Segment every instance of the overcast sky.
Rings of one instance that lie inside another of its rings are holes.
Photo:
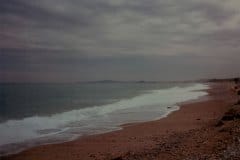
[[[58,82],[81,81],[111,79],[116,80],[177,80],[207,78],[222,78],[230,76],[240,76],[240,0],[234,0],[1,0],[0,9],[0,81],[7,81],[22,82],[26,81],[37,82],[41,81],[48,82]]]

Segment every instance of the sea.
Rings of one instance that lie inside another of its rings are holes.
[[[28,83],[20,84],[8,83],[0,84],[0,156],[16,153],[31,147],[45,144],[58,143],[74,140],[83,136],[108,132],[122,129],[121,124],[134,123],[156,120],[165,117],[170,113],[179,109],[179,103],[198,99],[207,95],[206,89],[210,86],[201,83],[153,82],[108,82],[102,81],[100,82],[70,83],[59,84],[35,83]]]

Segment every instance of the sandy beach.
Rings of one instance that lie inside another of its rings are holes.
[[[240,44],[240,0],[89,0],[1,0],[0,13],[0,160],[240,160]]]
[[[232,145],[238,145],[239,141],[238,137],[236,137],[240,131],[237,127],[240,123],[237,119],[225,121],[226,120],[221,121],[228,110],[229,112],[236,100],[235,94],[230,89],[232,84],[228,83],[210,83],[211,89],[208,90],[209,95],[201,100],[181,104],[180,110],[174,112],[165,118],[159,120],[141,123],[123,125],[123,129],[118,131],[97,135],[83,137],[77,140],[72,141],[59,144],[52,144],[35,147],[17,154],[2,158],[2,160],[67,160],[123,160],[127,159],[131,160],[150,159],[168,160],[179,159],[208,159],[229,158],[231,152],[231,155],[235,147]],[[230,152],[231,145],[233,149]],[[235,154],[234,157],[239,156]]]

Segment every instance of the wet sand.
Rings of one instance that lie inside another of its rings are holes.
[[[123,125],[123,129],[118,131],[97,135],[83,137],[77,140],[72,141],[59,144],[52,144],[35,147],[17,154],[2,158],[3,160],[7,159],[14,160],[104,160],[141,159],[159,159],[163,160],[180,159],[201,159],[218,156],[229,146],[224,144],[221,149],[217,148],[219,141],[226,139],[226,144],[230,141],[225,133],[218,131],[225,127],[233,125],[238,122],[234,121],[231,125],[228,121],[223,124],[219,124],[220,120],[223,116],[233,105],[236,99],[235,94],[230,90],[231,86],[229,83],[210,83],[211,89],[208,90],[209,96],[201,100],[182,104],[180,110],[173,112],[167,117],[159,120],[135,124],[129,124]],[[214,155],[215,152],[220,152]]]

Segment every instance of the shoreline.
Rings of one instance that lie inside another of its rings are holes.
[[[121,125],[122,129],[116,131],[82,137],[73,141],[56,144],[51,144],[34,147],[26,150],[17,154],[7,156],[4,159],[54,159],[77,159],[82,158],[87,160],[94,159],[114,159],[114,157],[119,157],[131,153],[140,153],[145,150],[155,149],[158,142],[165,138],[177,133],[181,133],[192,130],[198,129],[207,125],[212,124],[217,121],[228,108],[229,105],[232,104],[234,98],[228,90],[228,84],[222,83],[212,83],[207,91],[209,94],[207,100],[196,100],[180,103],[180,108],[177,110],[172,112],[165,117],[158,120],[136,123],[125,124]],[[219,90],[225,94],[218,95]],[[214,107],[208,107],[210,106],[216,106]]]
[[[44,136],[36,137],[36,139],[29,140],[24,142],[20,142],[15,144],[10,143],[4,146],[4,145],[0,147],[0,157],[16,154],[34,147],[52,144],[59,144],[76,140],[85,137],[89,136],[96,135],[122,130],[124,126],[126,126],[129,124],[136,124],[141,123],[158,120],[166,117],[173,112],[179,110],[181,104],[198,101],[202,101],[203,97],[207,97],[207,93],[206,90],[210,87],[205,83],[192,83],[189,86],[179,87],[184,89],[190,87],[194,87],[198,85],[195,90],[191,89],[191,91],[187,93],[193,94],[188,99],[183,96],[179,96],[178,90],[168,95],[175,94],[172,95],[172,99],[177,98],[179,102],[172,103],[168,105],[160,104],[149,108],[149,113],[145,113],[144,110],[148,112],[148,109],[141,109],[137,108],[138,115],[136,114],[131,114],[135,112],[129,108],[128,109],[130,114],[136,117],[134,118],[128,118],[128,115],[124,117],[127,119],[122,118],[120,121],[115,124],[113,119],[111,125],[103,125],[102,128],[98,128],[94,131],[86,133],[81,134],[81,132],[77,133],[73,136],[68,138],[62,139],[54,137],[50,138],[49,136],[48,138]],[[160,90],[152,90],[152,92],[141,94],[135,97],[154,94],[156,93],[153,91],[162,91]],[[163,89],[163,91],[173,90],[176,87],[171,87],[166,89]],[[36,117],[27,117],[26,119],[33,119]],[[54,135],[58,136],[56,132],[51,135]],[[161,108],[165,111],[160,112]],[[139,116],[142,112],[143,117]],[[148,108],[148,105],[145,105],[145,108]],[[67,112],[63,112],[62,114],[69,113]],[[139,103],[140,107],[143,103]],[[177,97],[184,97],[182,99]],[[179,94],[184,96],[185,94]],[[161,97],[163,95],[157,95]],[[26,132],[23,129],[22,131]],[[125,114],[127,113],[122,112]],[[198,86],[201,85],[201,87]]]

